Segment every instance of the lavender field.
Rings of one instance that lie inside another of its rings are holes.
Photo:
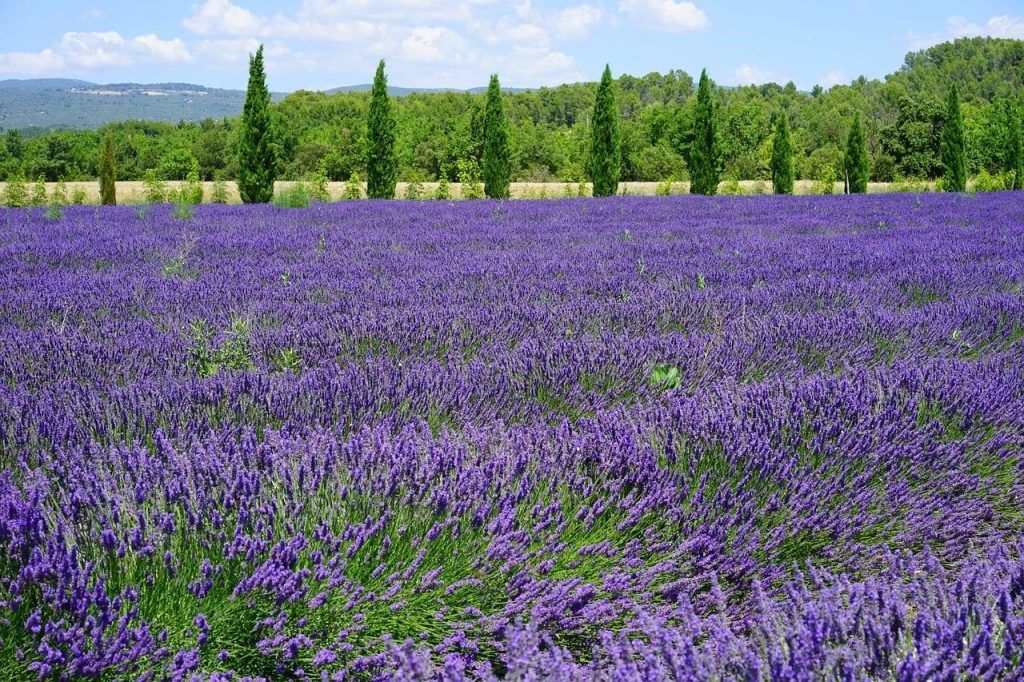
[[[990,195],[612,199],[523,202],[350,202],[293,210],[264,206],[199,206],[188,220],[169,207],[72,207],[50,218],[40,208],[0,211],[0,679],[279,680],[899,680],[1022,679],[1024,640],[1024,203],[1014,192]]]

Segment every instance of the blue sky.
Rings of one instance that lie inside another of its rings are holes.
[[[392,85],[459,88],[484,85],[490,72],[498,72],[506,86],[535,86],[596,79],[607,61],[615,73],[639,74],[681,68],[695,75],[704,66],[720,84],[794,81],[801,89],[846,82],[860,75],[879,77],[898,68],[906,52],[960,36],[989,35],[1024,39],[1024,4],[1019,0],[832,0],[776,2],[693,0],[297,0],[285,3],[262,0],[205,0],[181,3],[138,0],[44,1],[0,0],[0,78],[72,77],[101,82],[177,81],[232,88],[244,88],[246,56],[261,42],[265,43],[269,86],[274,90],[315,89],[369,82],[377,59],[386,57]]]

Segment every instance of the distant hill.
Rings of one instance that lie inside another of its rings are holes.
[[[97,128],[107,123],[126,120],[149,120],[176,123],[182,120],[197,121],[207,118],[216,119],[239,116],[242,110],[245,94],[243,90],[220,89],[185,83],[165,83],[143,84],[132,83],[100,84],[81,80],[47,78],[49,79],[0,80],[0,129],[52,129],[56,128],[85,129]],[[403,96],[415,93],[454,92],[448,89],[388,87],[392,96]],[[362,92],[371,90],[368,83],[325,90],[329,94],[344,92]],[[485,86],[465,91],[473,93],[486,92]],[[277,102],[287,93],[273,93],[272,98]]]

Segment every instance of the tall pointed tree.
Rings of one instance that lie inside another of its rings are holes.
[[[99,167],[100,199],[102,205],[116,205],[116,188],[115,183],[116,179],[115,156],[112,135],[108,132],[103,137],[100,150]]]
[[[244,203],[268,203],[273,197],[276,174],[276,151],[269,108],[270,97],[266,82],[263,58],[263,48],[261,44],[255,55],[250,56],[248,86],[240,124],[238,184],[239,192]]]
[[[950,89],[947,105],[946,119],[941,132],[941,158],[943,169],[943,190],[955,192],[962,192],[966,190],[966,158],[964,129],[958,93],[955,85]]]
[[[848,193],[852,194],[861,193],[866,193],[869,176],[868,153],[865,139],[862,128],[860,114],[856,112],[854,120],[849,132],[844,160],[844,166]]]
[[[695,194],[712,195],[716,193],[719,180],[718,154],[716,144],[716,109],[711,82],[707,75],[706,70],[702,70],[698,87],[695,113],[693,123],[693,136],[688,156],[688,162],[691,179],[690,191]]]
[[[784,111],[777,114],[771,159],[771,171],[773,187],[776,194],[793,194],[794,186],[794,171],[793,152],[787,115]]]
[[[379,62],[374,78],[368,115],[367,150],[367,197],[373,199],[389,199],[394,198],[397,181],[398,161],[395,147],[396,131],[396,122],[388,94],[384,59]]]
[[[1007,111],[1009,118],[1007,128],[1007,134],[1005,164],[1005,170],[1010,174],[1011,180],[1010,190],[1024,190],[1024,155],[1021,126],[1021,113],[1017,107],[1010,106]]]
[[[591,179],[593,184],[593,196],[598,197],[616,195],[621,169],[621,143],[619,113],[614,83],[609,65],[606,65],[598,89],[591,121],[591,150],[589,162]]]
[[[483,172],[485,195],[490,198],[508,198],[510,194],[511,164],[511,156],[508,121],[500,88],[498,76],[494,73],[491,77],[487,93],[484,119]]]

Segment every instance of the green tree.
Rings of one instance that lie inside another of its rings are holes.
[[[1010,107],[1007,130],[1007,134],[1005,162],[1005,170],[1010,174],[1011,180],[1010,189],[1015,190],[1024,189],[1024,150],[1022,150],[1022,138],[1020,118],[1020,112],[1015,108]]]
[[[788,122],[788,115],[784,112],[780,112],[776,117],[775,133],[772,146],[771,165],[771,177],[775,194],[792,194],[794,187],[794,172],[793,151]]]
[[[716,141],[716,109],[711,82],[707,75],[706,70],[702,70],[697,93],[696,108],[694,112],[692,142],[689,149],[688,162],[691,178],[691,192],[695,194],[712,195],[716,193],[719,180],[719,171]]]
[[[396,121],[388,94],[384,60],[380,60],[374,78],[367,118],[367,198],[394,199],[398,171],[398,160],[396,152]]]
[[[941,158],[943,169],[942,180],[945,191],[962,192],[966,190],[966,155],[964,129],[959,97],[955,84],[950,90],[947,102],[946,120],[943,126],[941,138]]]
[[[597,92],[591,123],[590,175],[593,183],[593,197],[612,196],[616,194],[621,170],[621,156],[620,115],[616,99],[615,87],[610,70],[610,66],[606,65]]]
[[[848,192],[853,194],[866,192],[869,175],[868,152],[859,114],[857,112],[848,135],[846,151],[844,158],[844,167]]]
[[[112,136],[109,132],[104,135],[100,151],[100,197],[102,205],[116,205],[115,179],[116,181],[115,156]]]
[[[263,46],[261,45],[254,56],[250,56],[248,87],[240,124],[238,186],[243,203],[267,203],[273,198],[276,160],[273,131],[269,108],[270,96],[267,88],[263,62]]]
[[[488,198],[509,198],[511,173],[511,153],[509,135],[509,127],[498,77],[495,73],[491,76],[486,99],[484,122],[483,168],[484,190]]]

